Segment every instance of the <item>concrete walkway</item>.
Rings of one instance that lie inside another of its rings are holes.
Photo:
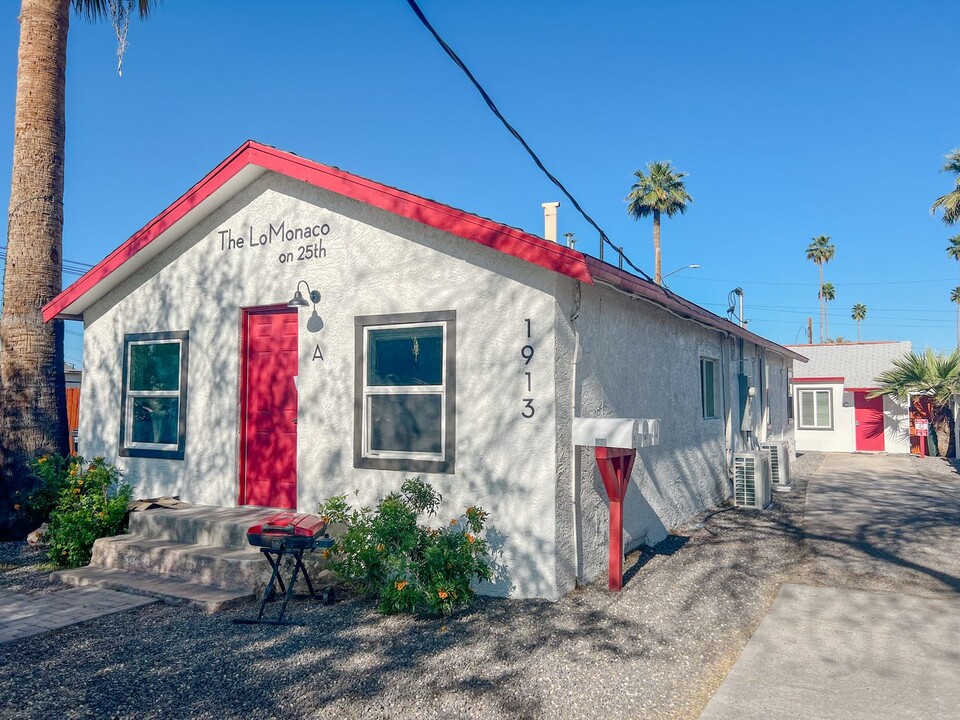
[[[960,700],[960,476],[923,477],[918,461],[908,457],[856,455],[829,455],[808,488],[804,533],[811,555],[793,583],[784,586],[754,636],[703,713],[700,720],[771,718],[957,718]]]
[[[44,595],[27,596],[0,590],[0,643],[17,640],[96,618],[157,602],[156,598],[140,596],[92,587],[84,587],[64,590]]]

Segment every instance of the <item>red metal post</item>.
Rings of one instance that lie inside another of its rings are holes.
[[[595,456],[610,504],[609,539],[609,589],[613,591],[621,591],[623,576],[623,513],[622,504],[625,496],[636,454],[636,449],[595,447]]]

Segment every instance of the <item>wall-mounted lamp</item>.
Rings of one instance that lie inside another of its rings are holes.
[[[298,282],[293,298],[286,305],[291,308],[309,307],[309,303],[300,290],[301,285],[306,286],[307,295],[310,301],[313,305],[313,311],[307,323],[307,329],[312,332],[316,332],[321,331],[324,325],[323,321],[317,312],[316,306],[321,298],[320,292],[316,290],[311,290],[309,285],[304,279]]]
[[[321,295],[319,291],[310,289],[309,284],[304,280],[299,281],[293,297],[287,304],[287,306],[293,308],[310,306],[300,291],[300,285],[305,285],[307,289],[307,293],[311,302],[315,305],[320,301]]]

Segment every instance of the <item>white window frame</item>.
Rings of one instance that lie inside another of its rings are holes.
[[[374,325],[364,326],[363,331],[364,356],[363,367],[363,395],[362,454],[363,458],[383,459],[422,460],[442,462],[446,460],[446,394],[447,380],[446,359],[448,351],[448,337],[447,322],[434,322]],[[441,350],[441,385],[415,385],[391,386],[369,385],[370,334],[379,330],[400,330],[439,327],[442,333]],[[371,448],[372,397],[384,395],[411,395],[411,394],[439,396],[441,401],[440,415],[441,419],[440,453],[409,451],[384,451]]]
[[[831,388],[797,388],[795,392],[797,405],[797,410],[796,414],[797,422],[797,428],[803,430],[833,430],[833,392]],[[828,417],[829,421],[827,425],[817,425],[817,396],[824,393],[827,397]],[[813,413],[812,424],[806,424],[805,421],[812,418],[805,418],[803,411],[803,396],[807,393],[813,394],[814,399],[813,404]]]
[[[183,459],[185,450],[188,354],[189,331],[170,332],[129,334],[124,339],[121,422],[120,455],[128,457],[142,457],[172,459]],[[131,390],[130,385],[133,374],[133,348],[139,346],[163,345],[174,344],[179,347],[178,360],[178,388],[174,390]],[[143,398],[174,398],[178,399],[177,430],[177,438],[175,443],[152,443],[132,441],[134,417],[134,401]]]
[[[701,412],[703,419],[720,419],[720,407],[718,387],[720,360],[710,357],[700,356],[700,382]],[[713,384],[713,406],[714,414],[710,415],[707,414],[706,396],[706,368],[708,363],[712,366]]]
[[[355,468],[398,471],[410,473],[431,473],[454,474],[456,462],[457,391],[456,366],[457,332],[457,312],[453,310],[434,311],[358,316],[354,317],[355,333],[355,368],[353,464]],[[381,329],[398,329],[424,327],[441,326],[442,338],[442,366],[441,385],[419,386],[369,386],[368,381],[368,345],[371,332]],[[374,451],[370,447],[371,398],[379,395],[441,393],[441,453],[428,452]]]

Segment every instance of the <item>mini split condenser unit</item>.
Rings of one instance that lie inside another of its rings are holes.
[[[790,471],[789,462],[790,458],[789,447],[786,442],[769,442],[760,444],[761,451],[765,451],[769,454],[770,470],[770,479],[775,488],[789,486],[790,482]]]
[[[736,506],[749,508],[762,509],[771,502],[771,490],[769,464],[769,457],[766,451],[745,451],[734,454],[734,500]]]

